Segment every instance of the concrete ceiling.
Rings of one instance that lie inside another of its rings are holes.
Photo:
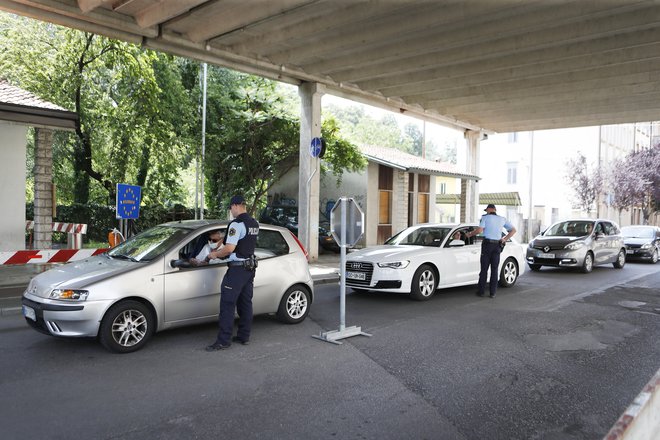
[[[454,127],[502,132],[660,120],[660,0],[265,0],[0,0],[0,9],[136,43],[144,46],[295,84],[308,80],[325,84],[328,93],[371,104],[397,109],[401,112]]]

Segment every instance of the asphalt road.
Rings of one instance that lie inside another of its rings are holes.
[[[209,354],[203,348],[215,338],[215,325],[206,325],[160,333],[140,352],[127,355],[110,354],[94,341],[54,339],[29,329],[19,315],[0,317],[0,435],[4,439],[46,438],[145,439],[216,438],[267,439],[600,439],[660,366],[660,265],[628,264],[621,270],[600,266],[587,275],[550,269],[524,275],[512,289],[501,289],[496,299],[474,297],[474,287],[449,289],[422,303],[394,294],[352,293],[347,296],[347,325],[359,325],[373,337],[355,336],[338,346],[312,338],[313,334],[338,328],[339,310],[338,285],[318,286],[310,319],[297,326],[285,326],[268,316],[255,318],[252,344]]]

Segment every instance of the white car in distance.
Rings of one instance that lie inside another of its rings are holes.
[[[357,291],[369,290],[408,293],[412,299],[421,301],[430,299],[438,288],[444,288],[477,284],[480,270],[480,259],[482,236],[466,237],[467,233],[477,228],[478,224],[466,223],[462,224],[422,224],[409,227],[387,240],[383,245],[370,247],[351,253],[347,256],[346,268],[346,285]],[[503,287],[512,287],[525,269],[525,256],[523,247],[511,238],[502,251],[499,269],[499,284]]]

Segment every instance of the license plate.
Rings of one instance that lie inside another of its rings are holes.
[[[27,318],[32,319],[30,320],[36,321],[36,314],[34,309],[30,307],[24,305],[22,308],[23,312],[23,315]]]
[[[633,250],[626,250],[626,253],[629,254],[633,254],[636,252]]]
[[[555,258],[555,254],[549,253],[539,253],[537,256],[538,258],[553,259]]]
[[[362,280],[362,281],[366,280],[366,275],[365,273],[357,272],[346,272],[346,278],[349,279],[358,280]]]

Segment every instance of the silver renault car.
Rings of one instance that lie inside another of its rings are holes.
[[[552,225],[529,243],[526,256],[527,262],[532,271],[538,271],[543,266],[566,267],[578,268],[585,273],[591,272],[594,265],[608,264],[612,263],[615,268],[623,268],[626,261],[626,252],[621,232],[617,224],[608,220],[598,219],[579,219],[562,221]]]
[[[142,232],[103,254],[57,267],[38,275],[31,280],[22,298],[23,314],[28,324],[36,330],[49,335],[67,337],[97,337],[103,346],[114,352],[131,352],[142,348],[155,332],[184,325],[216,321],[219,309],[221,281],[227,269],[227,263],[195,265],[189,263],[207,243],[212,232],[226,230],[228,221],[196,220],[166,223]],[[313,282],[310,274],[305,251],[291,232],[284,228],[261,224],[255,252],[259,262],[254,282],[253,314],[275,314],[284,323],[299,323],[307,317],[313,298]]]

